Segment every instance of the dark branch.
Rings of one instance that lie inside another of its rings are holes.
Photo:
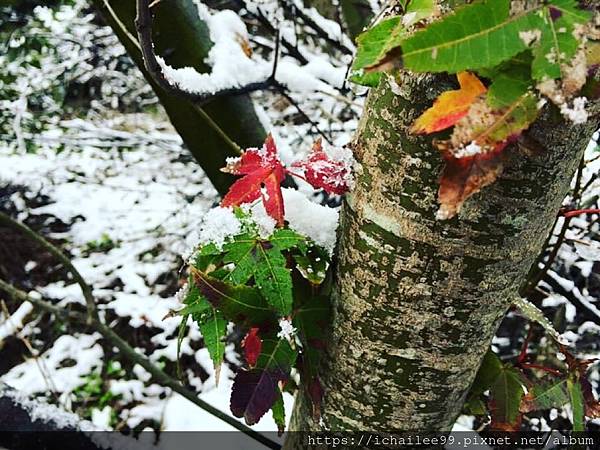
[[[169,94],[201,104],[205,103],[217,97],[241,95],[256,91],[276,89],[280,91],[283,87],[275,78],[277,62],[276,58],[272,73],[266,80],[252,83],[236,88],[228,88],[216,92],[197,94],[186,91],[172,84],[167,80],[157,59],[153,48],[152,31],[152,16],[149,4],[149,0],[136,0],[137,14],[135,24],[141,49],[145,67],[156,83]]]
[[[300,106],[284,89],[280,89],[280,94],[291,104],[295,107],[299,114],[303,116],[315,129],[317,133],[323,137],[330,145],[334,145],[332,141],[321,131],[316,123],[304,112]]]
[[[311,18],[307,15],[299,8],[285,0],[281,2],[283,6],[291,15],[299,17],[304,23],[316,33],[318,37],[324,40],[342,53],[348,55],[352,55],[353,51],[337,40],[331,38],[327,32],[322,28]]]

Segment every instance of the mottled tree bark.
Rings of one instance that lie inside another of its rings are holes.
[[[392,92],[387,82],[371,93],[353,146],[358,165],[355,188],[343,204],[334,303],[334,323],[323,376],[325,393],[321,425],[313,421],[304,395],[298,395],[290,430],[354,430],[358,431],[449,430],[455,421],[481,361],[500,322],[548,234],[584,149],[599,123],[598,104],[592,106],[593,117],[584,125],[567,124],[552,106],[547,108],[528,134],[542,145],[545,150],[529,156],[509,147],[506,167],[498,182],[468,200],[457,219],[436,221],[438,177],[443,162],[427,138],[409,136],[408,127],[442,90],[449,89],[448,78],[401,74],[399,95]],[[286,441],[286,448],[303,448],[294,434]]]

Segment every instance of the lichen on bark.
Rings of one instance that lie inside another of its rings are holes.
[[[513,146],[506,150],[508,159],[499,181],[468,200],[459,216],[449,221],[436,221],[438,176],[443,162],[428,138],[411,136],[407,131],[414,120],[451,81],[447,76],[401,74],[398,82],[402,91],[393,93],[386,81],[371,92],[353,146],[358,165],[356,186],[342,207],[334,308],[334,319],[322,378],[325,392],[320,424],[311,419],[307,400],[299,393],[291,421],[290,430],[375,431],[383,432],[413,430],[443,431],[451,429],[483,357],[500,322],[547,236],[585,147],[599,123],[598,105],[593,103],[589,122],[578,126],[567,123],[549,106],[527,134],[545,149],[529,156]],[[289,449],[303,447],[293,433],[284,446]]]

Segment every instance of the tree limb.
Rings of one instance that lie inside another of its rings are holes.
[[[244,86],[236,88],[228,88],[215,92],[198,94],[186,91],[175,86],[167,80],[158,61],[154,52],[152,37],[152,18],[148,0],[136,0],[137,14],[135,24],[146,70],[160,87],[172,95],[192,101],[197,104],[201,105],[217,97],[239,95],[261,90],[282,89],[283,87],[275,78],[277,62],[277,54],[276,56],[272,74],[268,78],[263,81],[250,83]]]
[[[0,225],[8,227],[23,234],[40,245],[46,250],[58,259],[71,274],[80,287],[86,304],[88,315],[88,321],[97,320],[98,314],[91,286],[86,282],[67,256],[55,246],[48,241],[42,236],[34,231],[26,225],[19,222],[13,219],[0,211]]]

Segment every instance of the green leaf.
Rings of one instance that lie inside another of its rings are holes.
[[[290,315],[292,310],[293,297],[292,292],[292,282],[290,270],[286,266],[287,262],[280,250],[275,247],[269,247],[268,243],[262,243],[256,247],[258,255],[254,272],[255,281],[262,294],[270,305],[274,307],[277,312],[284,316]]]
[[[560,334],[554,327],[552,323],[546,318],[543,312],[535,305],[519,295],[515,295],[513,299],[513,303],[521,312],[526,318],[533,322],[535,322],[542,326],[546,332],[557,342],[562,342]]]
[[[180,355],[181,345],[183,340],[185,336],[185,332],[187,327],[187,321],[190,315],[191,314],[184,314],[180,323],[178,332],[177,345],[176,356],[177,354],[177,374],[178,378],[182,379],[182,374],[180,362]]]
[[[370,72],[366,73],[362,70],[351,75],[349,78],[350,81],[356,84],[369,87],[377,87],[381,80],[384,75],[382,72]]]
[[[352,68],[354,72],[350,78],[352,82],[363,85],[373,87],[377,86],[381,80],[381,75],[371,72],[375,70],[389,69],[388,63],[397,57],[400,45],[406,34],[406,28],[430,16],[434,13],[436,5],[434,0],[411,0],[405,9],[405,15],[385,19],[367,31],[359,35],[357,39],[357,53]]]
[[[287,267],[287,260],[281,252],[290,248],[298,248],[305,251],[307,245],[306,238],[291,230],[283,229],[274,232],[268,241],[245,234],[235,237],[233,241],[223,246],[225,254],[223,261],[227,264],[234,264],[231,270],[222,280],[238,284],[246,284],[252,276],[261,293],[270,305],[279,313],[284,316],[291,314],[293,298],[292,293],[292,283],[290,271]]]
[[[215,243],[210,243],[201,247],[200,247],[193,257],[193,261],[191,261],[191,265],[192,265],[197,269],[204,272],[207,272],[211,266],[216,266],[220,261],[222,257],[223,251],[216,247]]]
[[[488,104],[494,108],[498,108],[509,107],[517,101],[532,88],[531,71],[531,64],[532,58],[530,52],[526,52],[502,64],[498,67],[488,72],[487,77],[493,79],[488,89],[487,98]]]
[[[464,406],[464,413],[470,415],[477,415],[475,416],[483,415],[487,413],[487,408],[485,403],[480,396],[476,397],[468,397],[468,398]]]
[[[224,358],[225,346],[224,338],[227,332],[227,322],[221,313],[215,308],[211,306],[197,320],[199,328],[203,337],[204,343],[214,364],[216,383],[218,384],[220,368]]]
[[[232,263],[234,266],[230,272],[224,276],[224,280],[229,281],[235,284],[245,284],[253,275],[255,267],[255,249],[258,244],[258,240],[247,234],[244,234],[237,237],[231,242],[223,246],[223,251],[226,253],[222,261],[226,264]]]
[[[486,413],[487,409],[483,399],[483,394],[490,389],[493,384],[498,378],[502,369],[502,363],[496,354],[492,350],[488,350],[484,357],[467,397],[467,400],[464,406],[465,413],[475,415],[482,415]]]
[[[487,99],[479,99],[472,105],[468,115],[455,125],[450,141],[438,141],[438,148],[455,152],[460,152],[462,148],[470,143],[475,143],[482,149],[481,153],[491,152],[503,148],[510,138],[520,135],[536,119],[539,112],[537,106],[537,97],[532,93],[528,91],[515,99],[511,104],[496,108],[492,108]],[[499,98],[495,97],[491,102],[500,104],[512,97],[512,92]]]
[[[491,350],[489,350],[485,355],[470,391],[472,396],[473,394],[477,395],[482,394],[486,391],[489,390],[500,374],[503,368],[502,363],[498,356]]]
[[[268,241],[272,243],[276,247],[280,250],[286,250],[290,249],[294,247],[302,250],[306,249],[307,245],[307,238],[303,236],[292,230],[284,228],[279,228],[269,237]]]
[[[405,27],[409,27],[422,20],[431,16],[435,12],[436,8],[436,2],[433,0],[411,0],[406,9],[406,12],[403,18],[402,22]]]
[[[222,316],[224,315],[206,300],[201,294],[200,289],[190,282],[188,294],[185,300],[189,313],[197,323],[202,334],[205,346],[208,351],[214,366],[216,382],[218,384],[220,369],[224,357],[225,347],[224,339],[226,335],[227,320]],[[184,327],[187,320],[187,315],[185,315],[182,324]],[[178,339],[178,355],[180,342]]]
[[[219,310],[225,318],[235,323],[249,326],[275,322],[276,317],[266,300],[262,297],[256,288],[242,285],[233,285],[196,270],[192,268],[192,275],[194,280],[194,284],[198,287],[200,293],[211,305]]]
[[[567,391],[567,380],[563,379],[552,383],[547,383],[540,385],[535,385],[531,390],[527,397],[527,403],[526,408],[528,412],[530,411],[554,408],[559,408],[570,402],[569,401],[569,394]]]
[[[580,42],[574,35],[575,25],[585,23],[591,19],[591,13],[578,9],[576,0],[553,0],[550,5],[542,10],[545,27],[543,27],[540,42],[533,50],[534,56],[532,67],[532,75],[537,80],[542,80],[546,78],[555,79],[561,78],[566,79],[569,75],[562,72],[561,65],[568,65],[577,52]]]
[[[504,365],[497,378],[490,388],[490,407],[492,414],[492,427],[505,430],[511,429],[517,425],[520,417],[519,407],[524,394],[523,385],[524,385],[521,373],[513,367]]]
[[[305,379],[315,377],[318,373],[323,350],[326,345],[326,335],[330,320],[331,313],[330,304],[327,298],[318,296],[310,296],[305,299],[300,307],[296,310],[292,319],[293,326],[297,329],[297,333],[302,345],[303,370]]]
[[[301,275],[313,285],[320,285],[325,280],[330,262],[329,254],[323,249],[317,246],[312,246],[304,253],[296,252],[292,253],[297,268]]]
[[[567,390],[568,390],[570,399],[573,416],[573,431],[578,432],[585,431],[585,404],[581,386],[575,375],[570,375],[567,379]]]
[[[382,21],[367,31],[359,35],[356,40],[357,44],[357,53],[352,66],[353,71],[372,68],[381,64],[388,57],[391,50],[398,47],[405,35],[405,29],[402,23],[402,17],[396,16]]]
[[[271,406],[272,411],[273,419],[276,424],[278,428],[278,434],[280,435],[284,432],[285,428],[285,411],[282,393],[278,391],[276,402]]]
[[[429,25],[423,30],[406,39],[402,44],[402,58],[404,67],[417,72],[456,72],[464,70],[496,66],[528,48],[526,42],[519,36],[519,32],[542,27],[542,19],[535,13],[541,10],[542,6],[536,6],[510,16],[510,0],[488,0],[474,3],[457,9],[455,13]]]
[[[291,346],[289,342],[285,339],[264,338],[262,342],[261,353],[260,353],[256,364],[256,368],[268,371],[279,370],[287,375],[295,363],[297,356],[297,352]]]

